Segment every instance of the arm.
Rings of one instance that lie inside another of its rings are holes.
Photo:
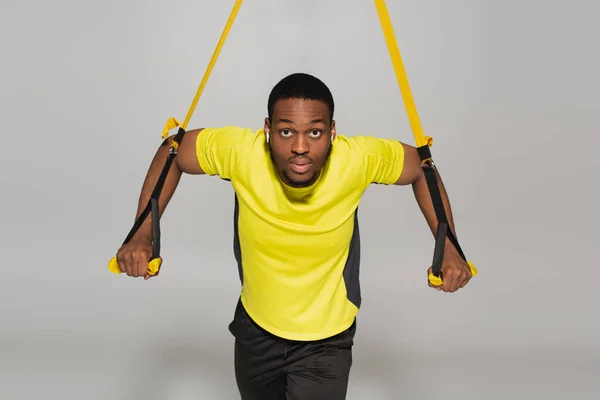
[[[177,187],[183,173],[198,175],[218,175],[225,179],[231,179],[234,174],[237,164],[239,148],[248,144],[254,136],[251,130],[233,126],[226,126],[218,128],[203,128],[187,131],[178,147],[178,152],[172,163],[164,183],[159,200],[159,216],[162,216]],[[164,166],[170,150],[170,145],[175,135],[172,135],[165,140],[157,151],[152,161],[144,181],[138,203],[136,219],[141,215],[152,194],[154,188]],[[131,240],[141,239],[151,243],[151,215],[149,215]]]
[[[225,127],[223,128],[205,128],[187,131],[179,144],[177,154],[172,161],[161,190],[158,203],[158,215],[162,216],[179,183],[181,177],[183,173],[193,174],[218,175],[226,179],[231,178],[237,165],[238,148],[245,138],[251,139],[250,131],[235,127]],[[149,263],[157,260],[150,260],[152,253],[152,213],[144,219],[141,226],[135,230],[133,237],[120,247],[115,258],[109,262],[109,269],[114,272],[118,271],[127,273],[128,276],[150,278],[148,271]],[[156,152],[146,175],[138,202],[136,221],[139,219],[150,199],[153,191],[165,165],[170,150],[170,146],[175,136],[170,136],[163,143]],[[152,268],[158,269],[160,265],[155,263]]]
[[[198,129],[187,131],[179,145],[177,154],[170,168],[160,195],[159,202],[159,216],[163,214],[166,207],[174,194],[183,173],[198,175],[204,173],[197,160],[196,153],[196,140],[198,135],[203,129]],[[140,196],[139,195],[136,219],[142,213],[151,196],[153,189],[164,166],[168,155],[171,143],[175,135],[172,135],[165,139],[158,149],[152,160],[143,183]],[[142,240],[147,242],[151,242],[151,215],[149,215],[133,237],[132,241]]]
[[[418,204],[434,236],[436,235],[438,223],[425,175],[421,167],[421,161],[416,148],[395,140],[361,136],[352,139],[353,147],[358,153],[362,155],[361,160],[367,184],[375,183],[389,185],[412,185],[413,191]],[[460,288],[464,287],[473,274],[469,265],[461,256],[450,240],[446,237],[442,266],[443,282],[442,286],[434,286],[429,280],[429,286],[448,292],[453,292]],[[435,171],[449,226],[452,232],[455,233],[455,229],[448,197],[438,172]],[[431,272],[431,266],[428,271],[428,276]]]
[[[401,142],[404,149],[404,166],[400,177],[394,184],[401,186],[411,185],[417,202],[426,220],[433,235],[436,233],[438,221],[434,210],[425,176],[421,167],[421,161],[416,148]],[[456,236],[456,233],[450,204],[447,193],[440,175],[436,167],[435,172],[440,190],[449,225],[449,227]],[[446,247],[454,247],[447,239]]]
[[[434,236],[437,231],[438,222],[434,207],[431,198],[426,178],[421,166],[421,160],[416,148],[402,143],[404,151],[404,166],[401,175],[394,185],[412,185],[415,198]],[[442,263],[443,282],[441,287],[435,286],[430,282],[428,282],[429,286],[447,292],[453,292],[465,286],[473,275],[474,271],[462,257],[457,249],[447,236],[445,242],[444,257]],[[448,223],[448,227],[456,238],[456,232],[449,199],[440,175],[436,167],[434,171]],[[431,273],[432,268],[430,267],[427,274]]]

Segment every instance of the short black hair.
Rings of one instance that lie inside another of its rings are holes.
[[[267,108],[269,121],[272,117],[275,103],[280,100],[289,99],[296,99],[315,100],[323,102],[328,106],[330,113],[330,121],[333,121],[334,109],[334,100],[331,92],[324,82],[312,75],[305,73],[293,73],[280,80],[273,88],[269,96]]]

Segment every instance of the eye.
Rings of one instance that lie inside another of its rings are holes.
[[[289,129],[282,129],[280,132],[281,135],[285,137],[291,136],[292,133],[291,132]]]
[[[315,129],[311,131],[311,136],[314,138],[318,138],[323,133],[320,130],[316,129]]]

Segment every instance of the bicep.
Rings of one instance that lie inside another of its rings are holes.
[[[410,145],[400,142],[404,150],[404,163],[403,168],[401,174],[399,178],[395,183],[395,185],[410,185],[414,183],[422,175],[421,162],[420,157],[416,148]]]

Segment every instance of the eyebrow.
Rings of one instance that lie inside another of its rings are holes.
[[[279,123],[283,122],[284,123],[294,124],[294,121],[288,119],[282,118],[280,118],[276,121]],[[323,123],[324,123],[324,120],[322,119],[315,119],[310,121],[310,124]]]

